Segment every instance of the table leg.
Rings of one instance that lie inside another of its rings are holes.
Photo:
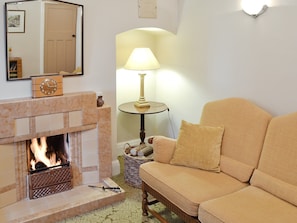
[[[140,114],[140,135],[141,143],[139,144],[145,144],[144,140],[145,138],[145,125],[144,114]]]

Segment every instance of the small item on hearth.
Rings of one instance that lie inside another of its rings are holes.
[[[115,187],[103,186],[99,187],[101,186],[89,185],[87,186],[93,188],[99,188],[104,190],[102,191],[109,190],[119,193],[117,192],[121,192],[121,191],[120,187]]]
[[[142,149],[138,151],[137,155],[140,156],[147,156],[153,153],[153,147],[151,146],[147,146]]]

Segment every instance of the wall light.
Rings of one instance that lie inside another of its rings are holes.
[[[152,70],[157,69],[161,66],[160,65],[156,58],[150,49],[151,48],[135,48],[132,52],[127,62],[124,67],[125,69],[143,71],[139,73],[140,79],[140,93],[139,100],[135,102],[135,106],[138,107],[142,108],[146,107],[146,108],[150,107],[149,102],[146,101],[144,95],[144,76],[147,75],[143,72],[146,70]]]
[[[241,5],[244,12],[249,15],[255,18],[256,18],[260,15],[264,13],[268,8],[267,4],[267,0],[242,0]]]

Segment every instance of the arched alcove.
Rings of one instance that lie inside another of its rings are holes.
[[[127,70],[123,68],[127,60],[134,48],[143,47],[149,47],[155,55],[162,68],[162,60],[158,59],[159,49],[159,43],[161,38],[172,35],[174,34],[163,29],[155,28],[138,28],[117,34],[116,39],[116,92],[117,108],[120,104],[138,100],[139,97],[140,81],[137,71]],[[140,124],[139,115],[135,115],[125,114],[117,110],[117,139],[118,145],[122,145],[126,142],[139,143],[139,126]],[[145,77],[144,92],[146,100],[151,101],[156,101],[156,82],[158,78],[158,74],[159,70],[154,70],[152,71],[147,71]],[[155,115],[146,115],[145,118],[146,137],[153,135],[155,128]]]

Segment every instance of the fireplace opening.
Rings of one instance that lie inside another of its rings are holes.
[[[68,157],[69,149],[69,145],[68,134],[62,134],[60,135],[51,136],[47,137],[35,138],[26,141],[27,153],[27,157],[28,170],[30,174],[42,171],[53,168],[61,167],[62,166],[69,165],[69,155]]]
[[[72,179],[72,171],[69,159],[69,152],[70,148],[69,143],[69,134],[63,134],[59,135],[45,137],[35,138],[26,141],[27,154],[28,176],[28,187],[29,195],[30,199],[33,199],[53,194],[64,191],[69,190],[73,188]]]

